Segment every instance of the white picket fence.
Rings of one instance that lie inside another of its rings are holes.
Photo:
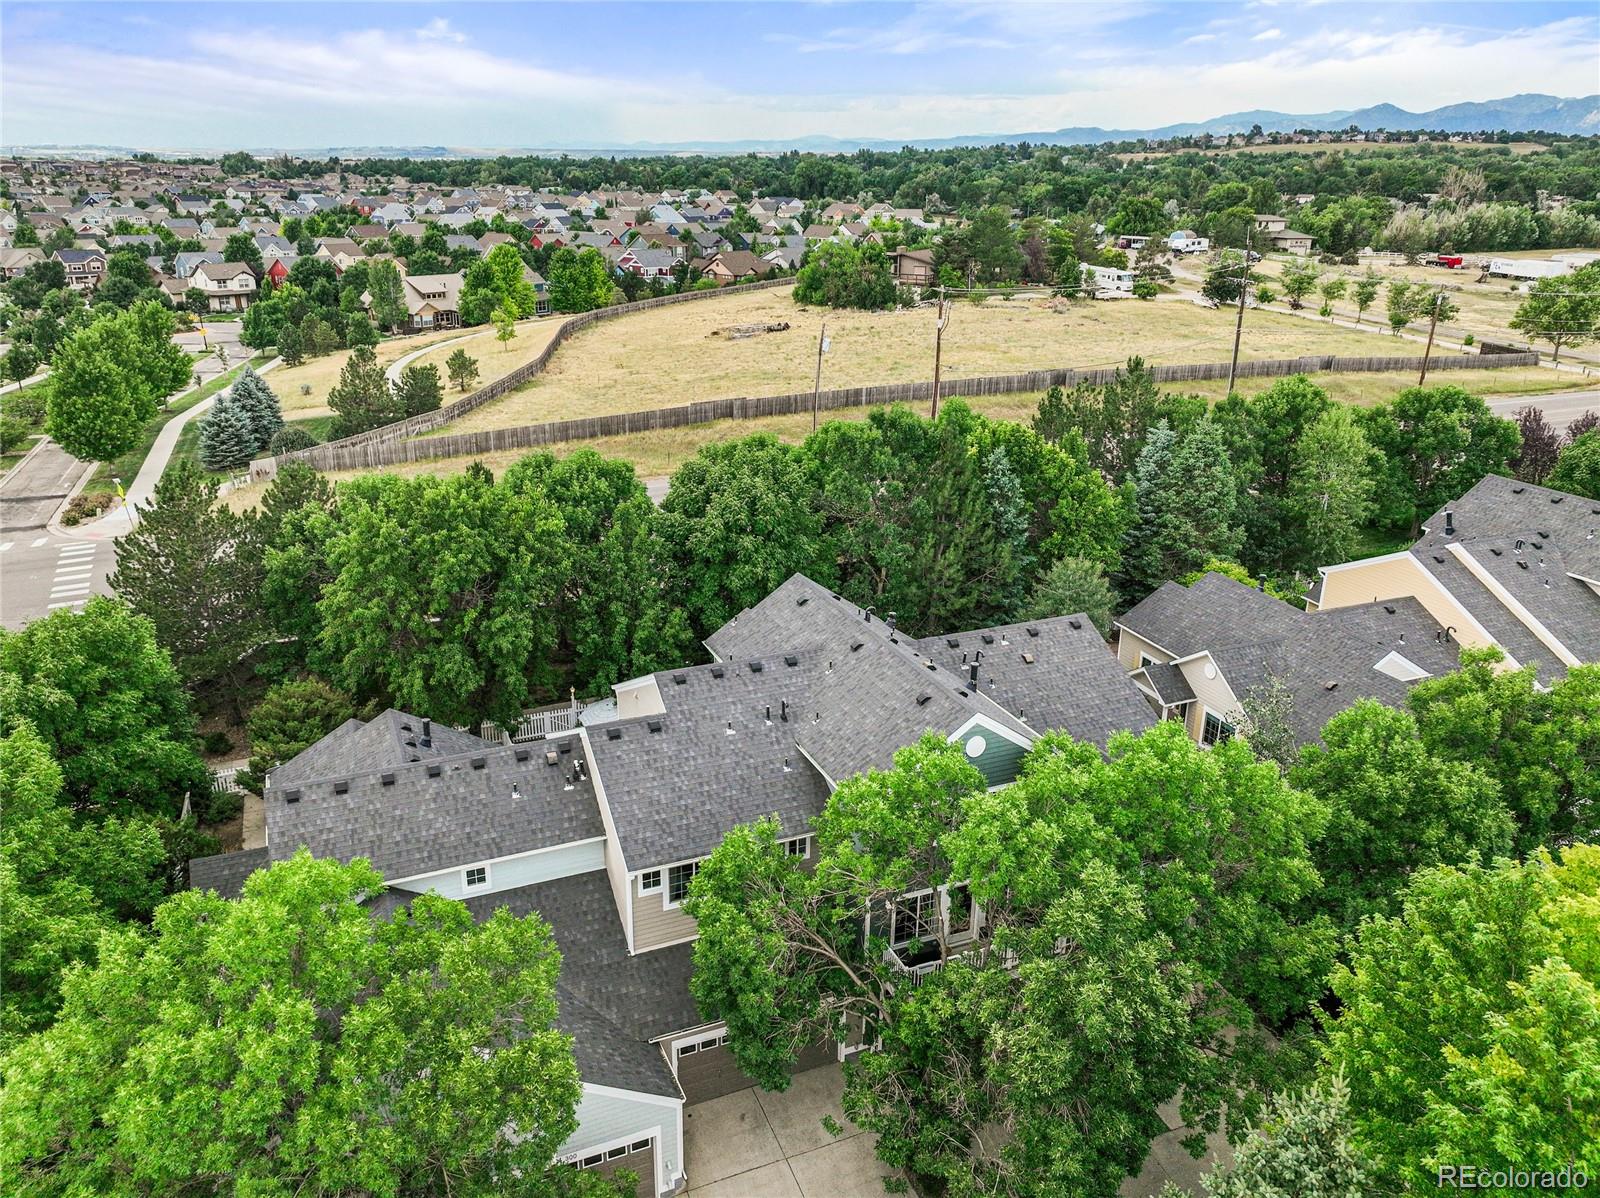
[[[212,776],[212,787],[213,793],[245,793],[242,787],[237,783],[236,776],[240,767],[235,766],[213,771]]]
[[[508,733],[492,721],[485,721],[480,726],[478,734],[484,740],[516,743],[539,739],[557,733],[569,731],[577,727],[583,712],[609,700],[599,699],[580,701],[573,698],[568,703],[525,711],[515,730]]]

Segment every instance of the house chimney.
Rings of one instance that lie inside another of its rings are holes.
[[[1453,510],[1447,508],[1444,513],[1445,517],[1445,527],[1444,532],[1447,537],[1455,535],[1455,528]]]
[[[969,664],[969,685],[975,688],[977,684],[978,664],[976,660]]]
[[[422,737],[420,743],[423,748],[431,747],[431,719],[425,718],[422,722]]]

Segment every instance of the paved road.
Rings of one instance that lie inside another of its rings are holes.
[[[114,565],[114,555],[107,541],[83,540],[53,533],[46,526],[59,506],[92,466],[74,459],[52,442],[43,442],[0,481],[0,626],[14,628],[60,607],[80,608],[92,593],[110,593],[105,579]]]
[[[1600,411],[1600,389],[1546,394],[1536,394],[1487,400],[1489,407],[1500,416],[1513,417],[1522,407],[1531,406],[1539,408],[1558,433],[1563,432],[1572,420],[1588,411]]]

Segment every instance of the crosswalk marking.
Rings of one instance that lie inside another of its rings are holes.
[[[38,548],[43,546],[48,543],[49,539],[48,537],[41,537],[34,540],[31,545],[32,548]]]
[[[69,570],[64,569],[56,571],[55,582],[70,582],[88,578],[93,573],[92,566],[83,567]]]
[[[47,610],[81,606],[86,603],[86,598],[73,599],[75,600],[47,603]]]
[[[87,580],[80,582],[64,583],[53,587],[50,593],[50,598],[58,598],[80,594],[87,594],[91,588],[91,584]]]
[[[0,543],[0,552],[4,552],[10,550],[13,546],[15,542],[6,542]]]

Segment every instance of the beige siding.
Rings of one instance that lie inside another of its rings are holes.
[[[1139,668],[1141,654],[1159,662],[1167,662],[1171,660],[1171,656],[1159,647],[1122,627],[1118,633],[1117,656],[1124,668],[1131,672]]]
[[[592,765],[590,771],[606,836],[604,845],[603,862],[617,909],[619,922],[631,935],[631,929],[627,904],[629,895],[628,871],[610,809],[603,782],[598,770],[592,767],[595,759],[586,728],[580,726],[580,736],[584,752],[584,759]]]
[[[1180,668],[1196,697],[1196,702],[1189,705],[1186,721],[1186,727],[1191,737],[1199,741],[1203,727],[1205,709],[1209,709],[1232,723],[1237,723],[1241,708],[1238,698],[1207,656],[1185,662]],[[1206,677],[1206,666],[1212,666],[1216,676],[1211,678]]]
[[[636,875],[630,883],[633,888],[633,952],[638,953],[686,940],[697,935],[696,923],[679,907],[667,908],[665,885],[659,893],[644,895],[639,892],[640,879]]]
[[[1416,598],[1440,625],[1456,628],[1456,639],[1466,647],[1485,647],[1494,643],[1482,633],[1473,617],[1453,599],[1411,554],[1376,560],[1334,570],[1324,575],[1319,610],[1325,610],[1408,596]]]

